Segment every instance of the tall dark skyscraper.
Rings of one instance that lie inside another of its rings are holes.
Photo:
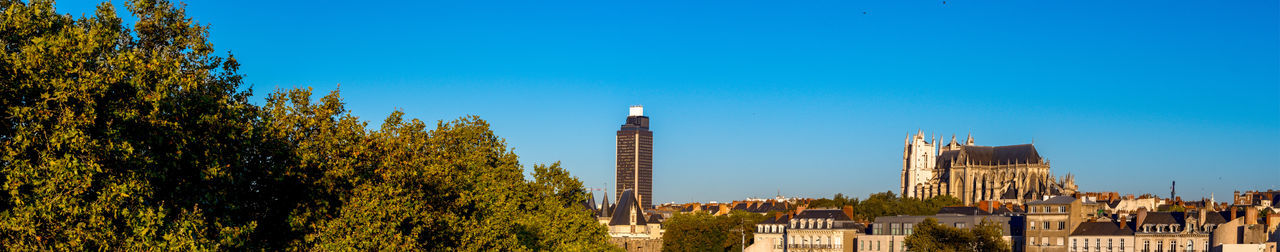
[[[643,115],[643,106],[631,106],[629,115],[625,122],[617,132],[616,183],[615,198],[622,198],[619,194],[628,190],[635,192],[643,208],[652,208],[652,160],[653,146],[652,133],[649,129],[649,118]]]

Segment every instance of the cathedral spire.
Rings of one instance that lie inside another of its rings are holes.
[[[972,133],[970,132],[967,137],[965,143],[965,145],[972,146],[974,145],[974,140],[972,136]]]

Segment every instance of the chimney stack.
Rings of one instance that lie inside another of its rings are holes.
[[[1245,224],[1248,225],[1253,225],[1258,224],[1258,211],[1255,209],[1250,208],[1246,208],[1245,211],[1245,219],[1246,217]]]
[[[1128,218],[1128,216],[1126,215],[1117,215],[1117,219],[1119,220],[1119,225],[1120,229],[1124,229],[1127,228]]]
[[[852,220],[853,218],[854,220],[853,210],[852,206],[851,206],[845,205],[847,206],[843,206],[842,210],[846,216]]]
[[[1135,224],[1135,232],[1137,228],[1137,227],[1141,225],[1145,222],[1147,215],[1147,209],[1144,207],[1138,209],[1138,212],[1135,221],[1134,226]]]

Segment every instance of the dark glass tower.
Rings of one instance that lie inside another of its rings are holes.
[[[652,154],[653,146],[652,133],[649,129],[649,118],[643,115],[643,108],[639,106],[631,106],[629,115],[617,133],[616,182],[616,188],[615,193],[622,193],[630,190],[636,193],[636,197],[640,202],[641,207],[647,209],[652,208]],[[621,199],[620,194],[614,197]]]

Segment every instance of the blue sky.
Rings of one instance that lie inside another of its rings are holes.
[[[1215,192],[1220,202],[1234,190],[1280,189],[1280,7],[1273,1],[948,1],[739,1],[688,3],[681,1],[607,2],[379,1],[189,1],[185,8],[198,22],[211,25],[211,40],[218,50],[234,52],[259,99],[275,88],[312,86],[321,94],[338,87],[352,113],[375,124],[397,108],[416,118],[432,121],[476,114],[489,121],[527,165],[558,161],[590,187],[613,186],[614,132],[624,120],[629,105],[644,104],[655,136],[654,202],[722,201],[775,195],[825,197],[838,192],[859,196],[898,188],[903,137],[918,130],[943,136],[973,134],[979,145],[1035,144],[1057,175],[1074,173],[1082,190],[1168,195],[1170,181],[1177,180],[1179,196],[1198,198]],[[63,13],[91,13],[96,1],[61,1],[56,5]]]

